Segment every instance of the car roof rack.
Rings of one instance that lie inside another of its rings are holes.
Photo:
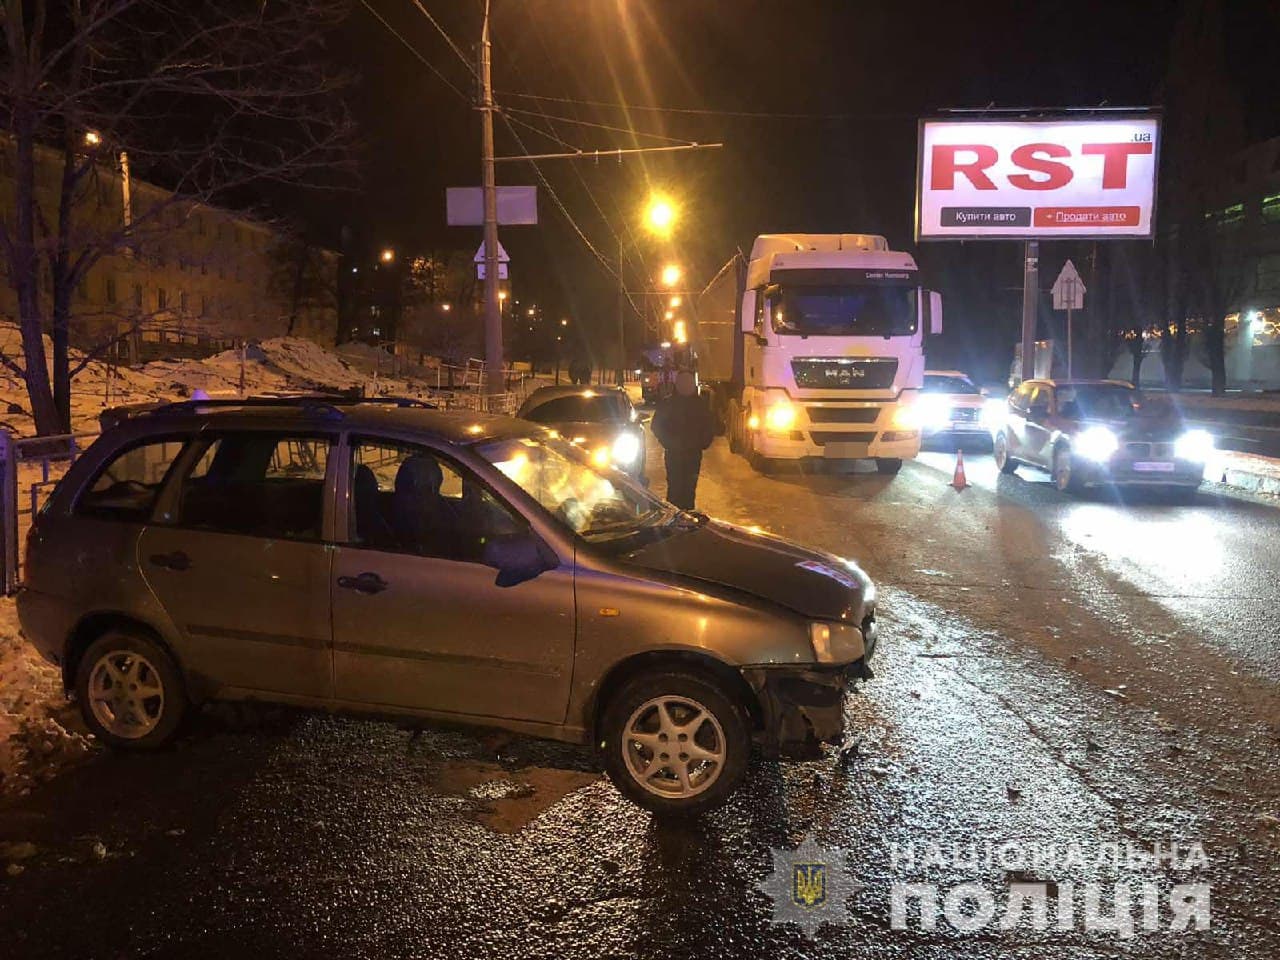
[[[437,404],[418,398],[393,396],[368,398],[335,394],[299,394],[276,396],[256,396],[244,398],[193,398],[170,402],[148,403],[118,407],[106,412],[116,415],[111,418],[113,423],[139,416],[162,416],[197,412],[218,409],[266,408],[298,408],[339,417],[343,416],[343,408],[361,405],[375,405],[402,408],[438,409]]]

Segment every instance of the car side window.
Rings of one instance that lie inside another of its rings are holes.
[[[1025,413],[1029,406],[1029,399],[1033,388],[1032,384],[1024,382],[1017,388],[1012,397],[1012,406],[1020,412]]]
[[[110,459],[80,496],[75,509],[77,515],[145,523],[150,517],[167,475],[187,442],[187,438],[170,438],[148,440],[128,446]]]
[[[212,438],[182,483],[178,500],[178,525],[199,529],[278,539],[317,540],[321,538],[325,484],[331,441],[326,438],[282,435],[270,432],[243,432]]]
[[[465,562],[484,562],[486,544],[495,538],[517,534],[526,525],[500,501],[468,470],[426,447],[379,439],[357,439],[353,440],[350,479],[349,539],[357,546]]]

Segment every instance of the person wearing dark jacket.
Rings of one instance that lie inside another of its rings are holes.
[[[694,375],[688,371],[681,371],[676,377],[674,394],[660,402],[652,422],[652,432],[664,448],[667,477],[667,500],[686,511],[694,509],[696,489],[703,451],[709,447],[714,437],[715,427],[711,409],[698,394]]]

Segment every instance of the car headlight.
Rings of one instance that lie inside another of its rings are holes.
[[[1176,459],[1202,462],[1210,458],[1215,450],[1215,442],[1213,437],[1208,431],[1201,429],[1194,429],[1184,433],[1176,440],[1174,450]]]
[[[591,461],[596,467],[603,468],[610,466],[611,458],[611,450],[607,447],[599,447],[591,455]]]
[[[1119,440],[1109,428],[1101,426],[1094,426],[1083,431],[1075,440],[1073,444],[1073,450],[1087,459],[1099,462],[1104,462],[1110,459],[1119,448]]]
[[[986,429],[993,430],[1003,421],[1007,407],[1007,401],[993,398],[989,398],[984,403],[981,414],[981,422]]]
[[[783,433],[790,431],[795,425],[797,418],[796,406],[789,399],[784,397],[771,402],[766,409],[765,420],[766,429],[770,432]]]
[[[612,448],[612,458],[615,463],[628,466],[634,463],[640,454],[640,440],[634,433],[621,433],[615,439]]]
[[[926,429],[939,430],[949,427],[951,419],[951,403],[944,397],[935,395],[921,398],[916,407],[921,425]]]
[[[817,662],[837,664],[848,663],[861,658],[865,652],[864,640],[861,630],[855,626],[841,623],[819,622],[811,622],[809,628],[810,637]]]

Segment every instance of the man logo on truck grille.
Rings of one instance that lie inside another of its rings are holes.
[[[823,849],[812,837],[807,837],[795,850],[773,849],[773,873],[759,883],[758,888],[773,900],[773,923],[795,923],[812,939],[822,924],[843,924],[848,922],[847,900],[866,886],[846,875],[843,851]]]
[[[828,380],[844,385],[851,383],[853,379],[860,379],[866,377],[866,372],[863,368],[856,366],[841,366],[837,367],[828,367],[823,373]]]

